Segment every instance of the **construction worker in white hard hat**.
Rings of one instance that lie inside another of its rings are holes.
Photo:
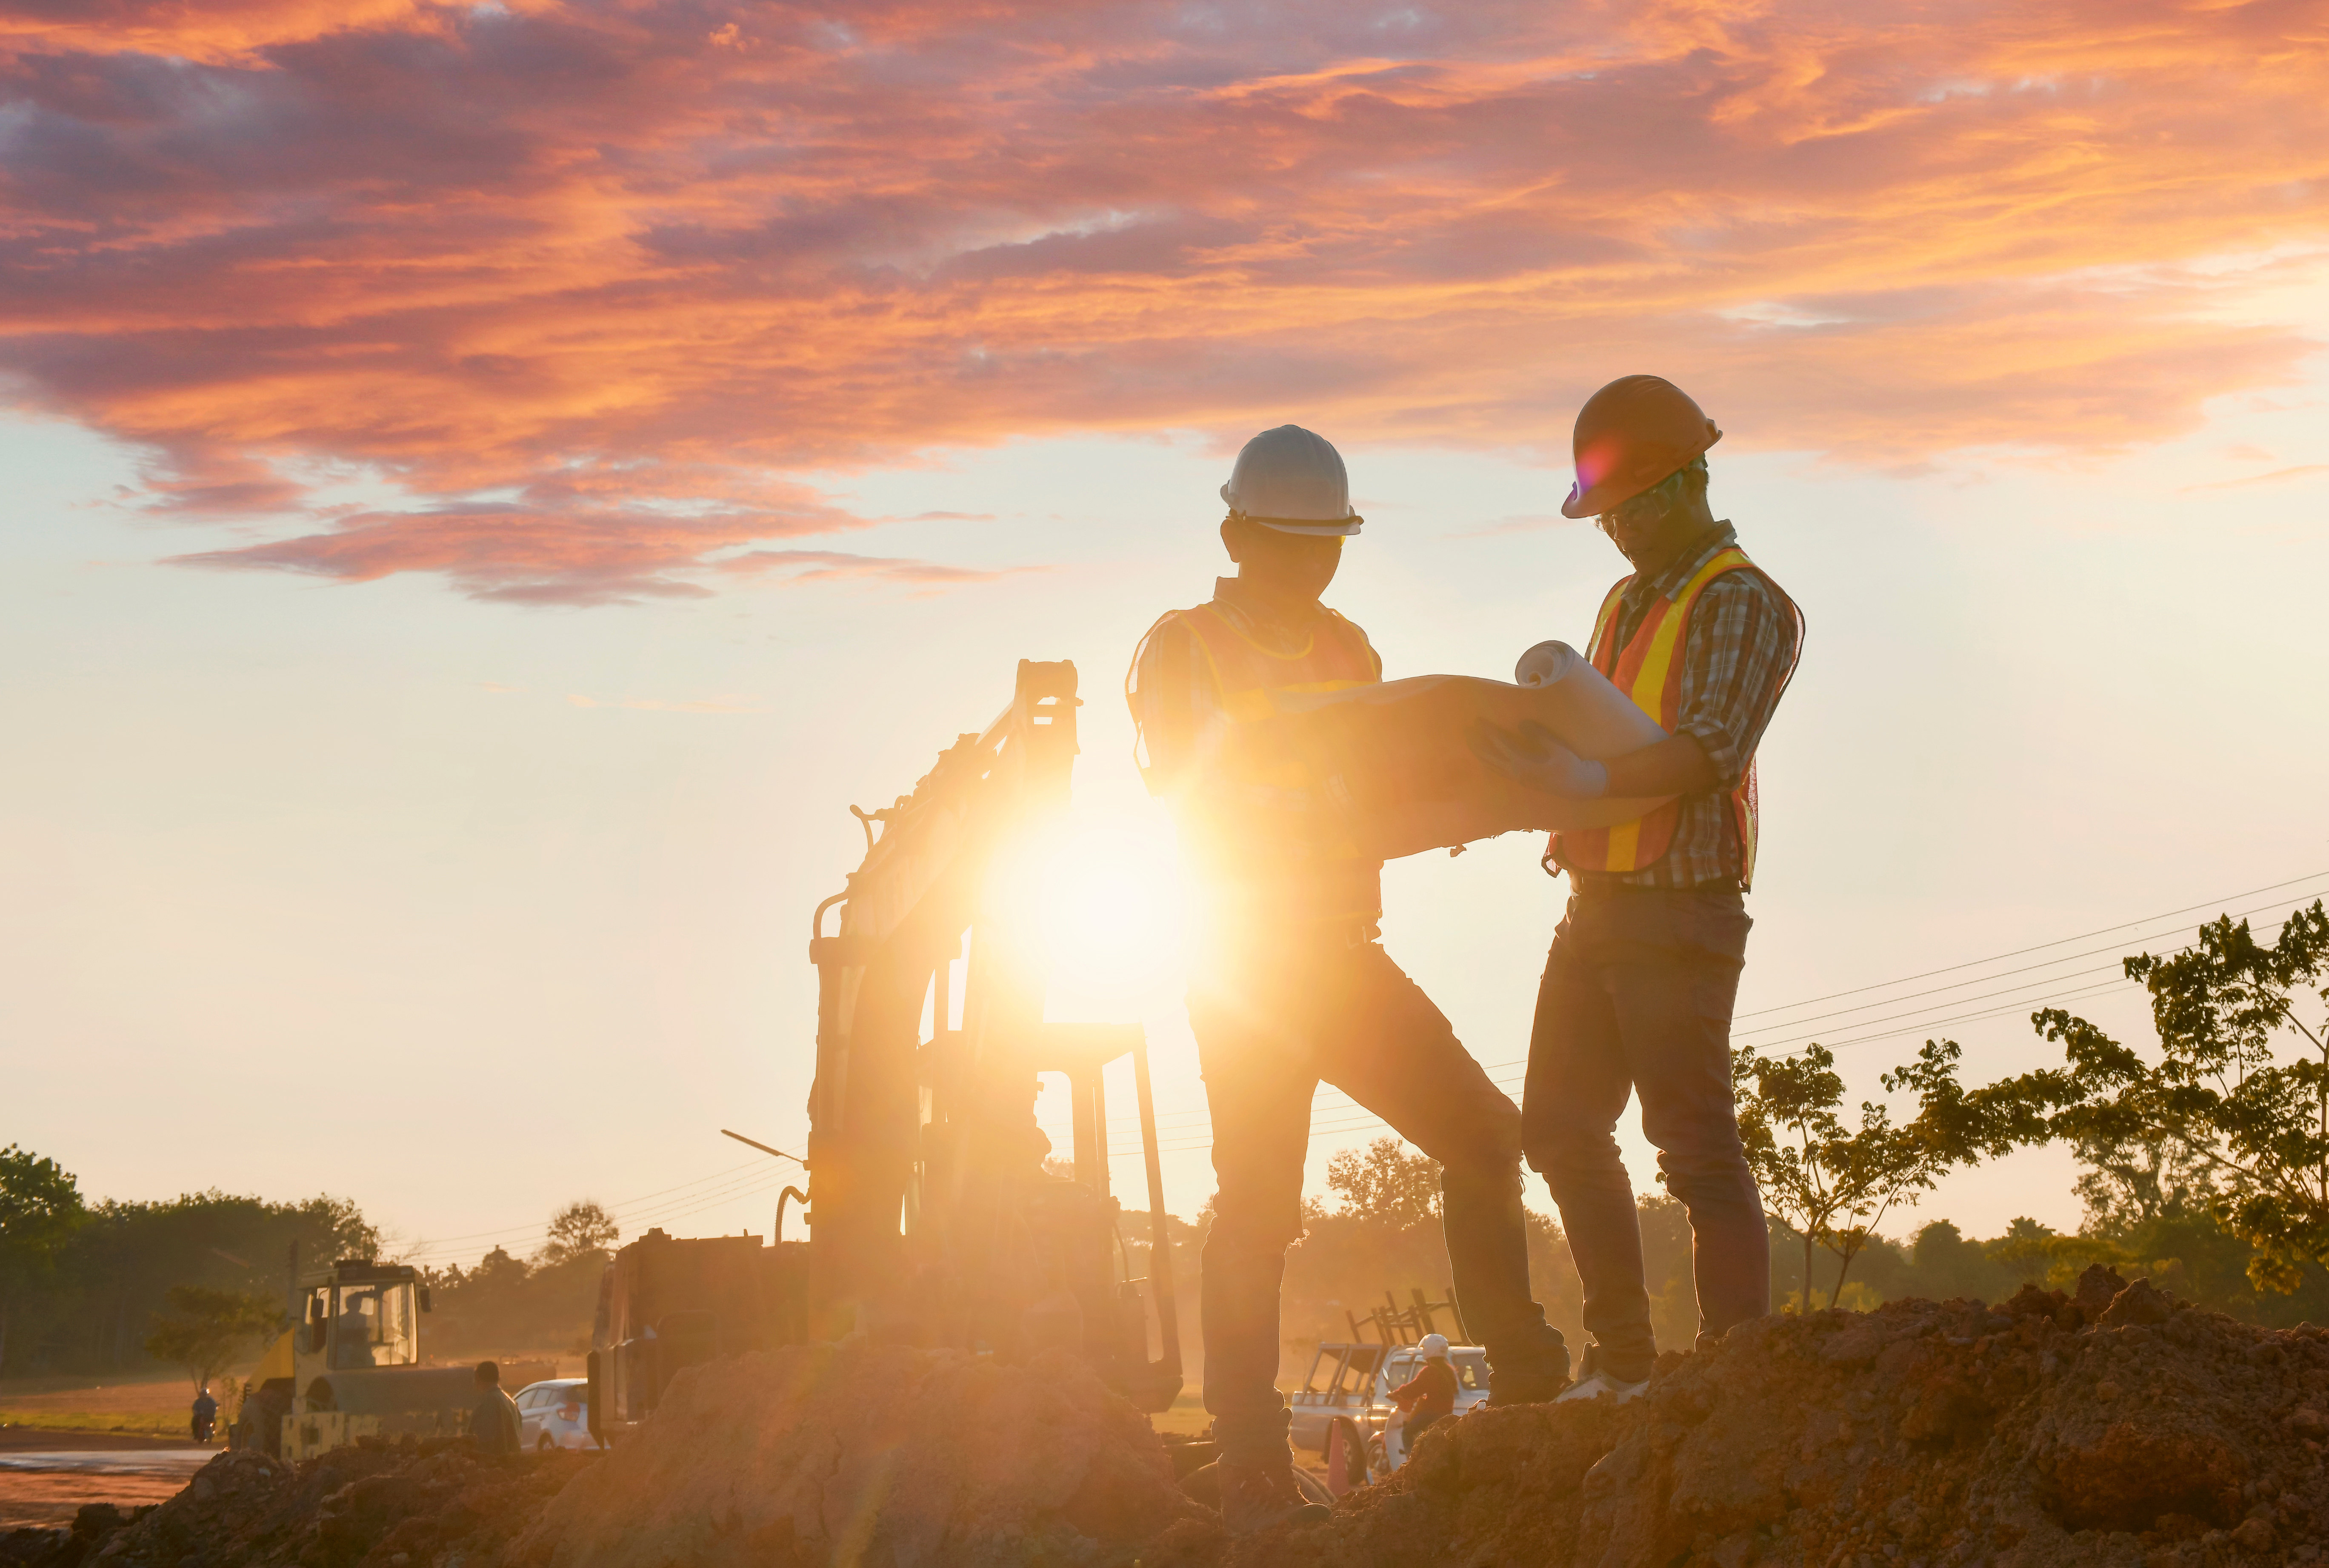
[[[1321,1080],[1335,1085],[1442,1165],[1444,1226],[1459,1309],[1490,1357],[1498,1403],[1548,1399],[1567,1384],[1568,1351],[1529,1294],[1520,1169],[1520,1112],[1461,1045],[1444,1015],[1378,944],[1381,864],[1352,843],[1322,785],[1273,741],[1273,692],[1329,690],[1379,682],[1381,665],[1360,627],[1320,603],[1348,540],[1361,532],[1340,454],[1317,434],[1287,424],[1247,442],[1221,494],[1230,509],[1219,534],[1237,573],[1217,580],[1209,602],[1162,616],[1138,646],[1127,685],[1151,791],[1173,803],[1201,896],[1188,1002],[1211,1110],[1218,1192],[1202,1259],[1203,1391],[1219,1448],[1224,1525],[1242,1534],[1300,1515],[1306,1505],[1292,1474],[1287,1403],[1276,1386],[1284,1251],[1303,1235],[1302,1189],[1313,1094]]]
[[[1449,1359],[1449,1344],[1442,1334],[1434,1333],[1424,1336],[1418,1345],[1420,1359],[1415,1376],[1388,1395],[1404,1416],[1400,1430],[1403,1449],[1411,1457],[1414,1443],[1428,1428],[1452,1414],[1460,1384]]]

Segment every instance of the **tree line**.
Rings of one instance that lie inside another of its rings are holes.
[[[254,1355],[283,1327],[291,1270],[382,1256],[382,1236],[352,1200],[326,1195],[288,1204],[209,1190],[156,1202],[85,1199],[76,1177],[53,1159],[12,1145],[0,1149],[0,1376],[136,1374],[160,1364],[182,1367],[195,1383],[211,1380]],[[600,1276],[620,1232],[601,1204],[581,1199],[553,1214],[540,1248],[523,1260],[496,1247],[472,1267],[422,1267],[433,1309],[422,1323],[423,1355],[437,1360],[513,1351],[579,1355],[587,1349]]]

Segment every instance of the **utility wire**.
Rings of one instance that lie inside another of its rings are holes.
[[[2227,905],[2259,893],[2287,888],[2329,877],[2327,871],[2135,921],[1964,963],[1807,999],[1735,1015],[1740,1018],[1787,1012],[1825,1001],[1890,987],[1943,974],[1957,972],[2084,940],[2113,930],[2149,925],[2201,910],[2212,909],[2223,912]],[[1925,996],[1943,996],[1949,992],[2114,950],[2126,945],[2124,941],[2087,952],[2062,955],[2055,959],[2001,973],[1975,976],[1954,984],[1908,996],[1881,998],[1870,1003],[1809,1018],[1801,1018],[1739,1032],[1749,1036],[1797,1029],[1807,1024],[1834,1018],[1848,1018],[1853,1014]],[[1932,1015],[1988,998],[1985,997],[1957,997],[1927,1008],[1914,1009],[1882,1019],[1862,1019],[1837,1026],[1847,1034],[1883,1023],[1924,1019],[1928,1021],[1889,1032],[1828,1043],[1838,1049],[1957,1023],[1973,1021],[2018,1010],[2020,1004],[1977,1013],[1940,1017]],[[2117,966],[2098,966],[1986,994],[1999,998],[2022,990],[2049,990],[2062,984],[2113,972]],[[2242,919],[2294,902],[2303,904],[2309,893],[2292,900],[2285,896],[2239,912],[2230,918]],[[2045,998],[2053,1001],[2081,999],[2117,988],[2116,982],[2066,997]],[[1196,1110],[1185,1110],[1159,1118],[1160,1131],[1167,1121],[1193,1120],[1205,1113]],[[1494,1077],[1498,1069],[1525,1065],[1525,1057],[1484,1064]],[[1340,1099],[1353,1110],[1364,1110],[1331,1085],[1321,1085],[1321,1093]],[[1136,1121],[1136,1116],[1110,1117],[1110,1123],[1127,1127]],[[2163,931],[2131,940],[2139,943],[2155,940],[2172,932]],[[2258,935],[2268,935],[2286,921],[2276,921],[2262,928]],[[1314,1131],[1348,1130],[1344,1128],[1318,1127]],[[1806,1045],[1811,1037],[1802,1037]]]
[[[1851,988],[1796,1003],[1735,1015],[1749,1016],[1829,1000],[1981,966],[2105,934],[2136,925],[2149,925],[2155,921],[2211,908],[2219,908],[2239,900],[2329,877],[2328,870],[2279,883],[2130,921],[1977,959],[1900,978],[1894,980]]]

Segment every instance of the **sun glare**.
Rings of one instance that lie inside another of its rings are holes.
[[[1065,820],[1007,860],[997,892],[1038,934],[1048,965],[1048,998],[1054,1015],[1094,1021],[1132,1021],[1153,1006],[1169,1004],[1179,990],[1185,896],[1174,835],[1164,817],[1072,808]]]

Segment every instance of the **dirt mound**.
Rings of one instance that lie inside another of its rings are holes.
[[[253,1451],[228,1451],[211,1460],[173,1499],[129,1516],[101,1505],[84,1508],[71,1531],[19,1532],[5,1543],[6,1568],[238,1568],[295,1563],[303,1568],[420,1568],[455,1557],[489,1563],[547,1499],[590,1461],[580,1454],[488,1459],[458,1444],[384,1444],[373,1440],[291,1467]]]
[[[1975,1302],[1899,1302],[1867,1315],[1831,1312],[1746,1324],[1708,1353],[1666,1358],[1647,1396],[1628,1408],[1542,1406],[1478,1412],[1423,1439],[1410,1465],[1390,1481],[1347,1497],[1330,1523],[1237,1547],[1237,1564],[1660,1564],[2140,1565],[2144,1568],[2329,1562],[2329,1488],[2321,1451],[2329,1423],[2329,1341],[2319,1329],[2270,1332],[2201,1312],[2097,1270],[2076,1298],[2029,1289],[1994,1310]]]
[[[538,1568],[665,1568],[677,1563],[784,1568],[844,1563],[895,1568],[926,1565],[1128,1564],[1177,1524],[1198,1543],[1219,1536],[1211,1516],[1179,1492],[1164,1450],[1142,1416],[1104,1389],[1083,1363],[1054,1355],[1016,1368],[961,1354],[855,1345],[795,1347],[683,1373],[638,1437],[608,1455],[588,1483],[562,1492],[513,1549],[514,1561]]]
[[[953,1353],[856,1346],[793,1348],[683,1373],[644,1431],[611,1454],[484,1460],[459,1448],[360,1447],[292,1468],[240,1452],[214,1459],[177,1498],[134,1517],[92,1509],[74,1532],[22,1532],[0,1541],[0,1568],[1397,1568],[1567,1565],[1827,1568],[2221,1568],[2329,1563],[2329,1333],[2246,1327],[2097,1270],[2075,1296],[2026,1290],[2005,1304],[1913,1302],[1749,1323],[1707,1352],[1667,1358],[1637,1403],[1480,1410],[1427,1434],[1406,1470],[1343,1498],[1328,1522],[1234,1542],[1177,1488],[1164,1445],[1078,1362],[1057,1357],[1014,1368]]]

